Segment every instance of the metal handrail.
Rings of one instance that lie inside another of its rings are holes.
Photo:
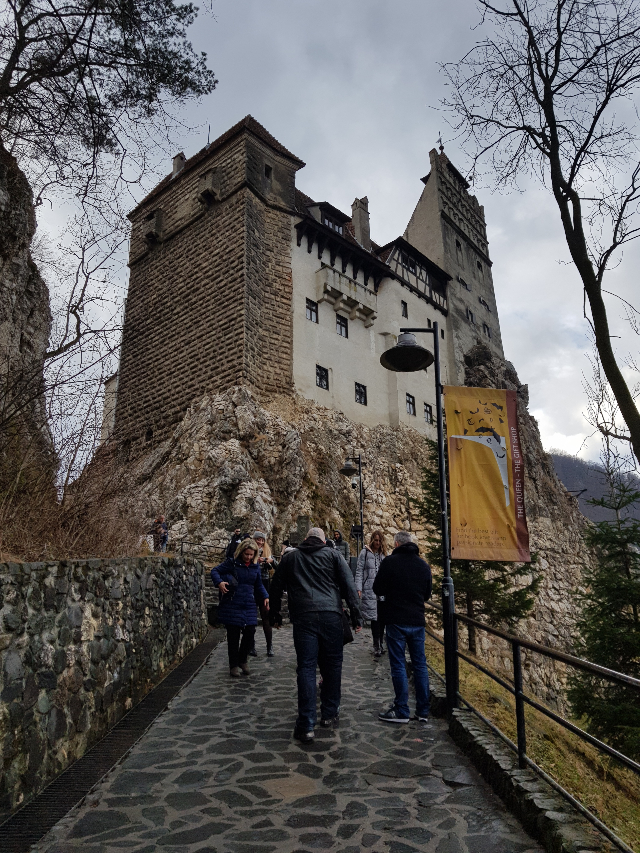
[[[516,642],[522,647],[589,672],[600,675],[610,680],[619,682],[632,687],[640,689],[640,679],[621,673],[549,647],[529,641],[523,638],[492,627],[484,623],[456,612],[456,619],[479,628],[512,643]]]
[[[462,614],[454,613],[456,639],[458,621],[503,639],[511,644],[513,667],[513,685],[459,650],[456,642],[455,655],[488,676],[514,696],[516,705],[517,744],[512,741],[490,720],[462,696],[456,684],[456,696],[471,712],[485,723],[512,749],[518,754],[520,768],[531,768],[568,801],[624,853],[633,853],[632,849],[609,828],[533,761],[526,753],[526,722],[524,709],[527,704],[630,769],[640,775],[640,764],[596,738],[524,693],[521,654],[523,648],[631,688],[640,690],[640,680],[541,644],[536,643],[494,627]],[[427,634],[444,646],[443,640],[428,629]],[[428,607],[442,614],[442,609],[428,601]]]

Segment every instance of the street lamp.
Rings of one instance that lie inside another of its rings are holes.
[[[442,399],[442,388],[440,372],[439,331],[438,323],[434,322],[432,328],[402,328],[396,345],[381,355],[380,362],[386,369],[396,372],[417,372],[435,364],[435,374],[437,435],[443,571],[442,594],[447,704],[450,710],[457,706],[458,679],[457,634],[454,615],[455,611],[453,582],[451,576],[445,464],[445,456]],[[432,334],[434,339],[433,353],[418,345],[415,333]]]
[[[362,470],[362,458],[359,453],[357,456],[347,457],[344,464],[339,473],[347,477],[353,478],[358,477],[359,481],[359,505],[360,519],[359,532],[356,533],[357,549],[359,555],[364,540],[363,525],[363,493]],[[354,465],[354,461],[357,461],[357,467]]]

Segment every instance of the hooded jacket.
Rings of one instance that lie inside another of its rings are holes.
[[[431,568],[419,555],[418,546],[413,543],[408,543],[394,549],[391,555],[385,557],[381,563],[372,587],[374,593],[382,599],[377,606],[386,625],[393,624],[403,626],[425,626],[425,613],[424,602],[430,599],[432,590]]]
[[[335,546],[336,550],[341,554],[348,563],[350,556],[350,546],[348,541],[343,538],[341,531],[336,531],[336,533],[339,533],[339,537],[334,538]]]
[[[354,628],[362,624],[358,597],[351,572],[340,553],[331,549],[319,538],[309,536],[297,549],[287,553],[283,556],[271,582],[270,593],[270,624],[281,624],[281,601],[283,590],[287,591],[290,618],[292,622],[302,622],[306,613],[327,611],[342,613],[342,599],[346,599]]]

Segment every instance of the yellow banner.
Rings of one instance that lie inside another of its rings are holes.
[[[524,503],[524,473],[517,419],[516,392],[507,390],[444,386],[447,431],[451,516],[451,558],[468,560],[529,562],[531,558]]]

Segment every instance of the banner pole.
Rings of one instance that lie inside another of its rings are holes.
[[[434,365],[435,375],[438,464],[441,521],[442,563],[443,570],[442,593],[446,693],[448,710],[451,711],[458,706],[457,692],[459,679],[457,649],[457,626],[455,616],[454,586],[451,576],[450,549],[446,479],[444,430],[442,398],[443,388],[441,382],[440,363],[439,324],[434,321],[432,329],[434,340]]]

